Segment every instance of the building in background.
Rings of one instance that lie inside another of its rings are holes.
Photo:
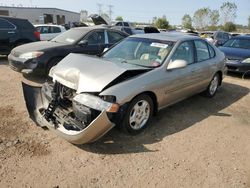
[[[80,20],[80,13],[65,10],[56,8],[47,8],[27,7],[18,7],[0,6],[0,15],[13,17],[17,18],[21,18],[28,19],[31,23],[36,24],[45,24],[50,23],[62,25],[60,24],[68,24],[74,22],[79,22]]]

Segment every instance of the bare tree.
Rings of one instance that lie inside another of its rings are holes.
[[[219,22],[220,16],[219,11],[217,10],[212,10],[210,13],[210,25],[213,26],[217,26]]]
[[[236,17],[237,17],[237,5],[235,3],[229,2],[224,2],[220,8],[220,12],[222,21],[223,26],[224,25],[228,22],[234,22]]]

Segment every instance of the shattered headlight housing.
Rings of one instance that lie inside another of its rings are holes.
[[[109,102],[105,101],[101,98],[100,97],[89,94],[87,94],[83,93],[83,94],[76,95],[73,99],[73,101],[75,101],[90,108],[92,108],[96,110],[103,111],[111,112],[112,113],[116,113],[119,109],[119,105],[117,103]]]
[[[244,60],[243,59],[242,63],[250,63],[250,58],[248,58]]]

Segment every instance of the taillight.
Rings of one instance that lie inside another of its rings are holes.
[[[34,33],[36,39],[39,40],[40,40],[40,32],[36,31]]]

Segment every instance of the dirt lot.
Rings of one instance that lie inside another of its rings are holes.
[[[133,137],[127,136],[114,129],[98,142],[77,147],[59,138],[50,131],[46,131],[38,127],[28,118],[21,90],[21,75],[9,69],[5,60],[1,57],[0,65],[0,187],[200,187],[217,187],[234,188],[250,187],[250,79],[243,80],[235,76],[229,76],[225,78],[223,86],[212,100],[199,96],[195,96],[162,111],[155,117],[152,126],[139,136]]]

